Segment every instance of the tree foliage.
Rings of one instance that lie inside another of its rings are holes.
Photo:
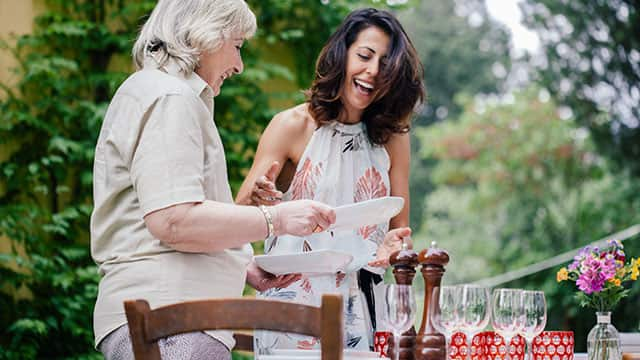
[[[399,17],[415,45],[421,57],[425,72],[424,78],[427,89],[427,102],[413,124],[416,129],[442,121],[456,119],[462,109],[454,100],[457,94],[464,92],[469,94],[498,92],[502,90],[502,83],[510,67],[509,50],[509,35],[504,28],[489,17],[483,1],[466,1],[462,2],[425,0],[399,13]],[[424,195],[432,190],[433,185],[429,180],[429,174],[434,164],[420,155],[420,149],[431,146],[413,135],[412,140],[411,188],[412,194],[417,194],[411,201],[411,225],[415,230],[419,230],[424,220]]]
[[[640,2],[631,0],[566,2],[553,0],[526,0],[523,5],[525,23],[539,33],[544,51],[543,61],[536,61],[539,80],[560,101],[571,108],[578,123],[589,129],[600,152],[614,159],[621,168],[630,168],[634,176],[640,176],[640,69]]]
[[[636,197],[640,187],[627,176],[612,173],[606,160],[598,155],[588,132],[578,127],[573,119],[560,119],[556,105],[534,88],[492,103],[478,103],[468,99],[460,100],[465,109],[458,122],[441,123],[418,133],[430,147],[424,148],[424,155],[439,160],[430,177],[438,188],[428,198],[426,211],[428,226],[422,237],[438,240],[440,246],[450,250],[452,260],[447,269],[446,281],[456,283],[469,282],[511,271],[579,247],[639,222],[640,200]],[[571,291],[555,284],[555,268],[503,286],[544,289],[549,301],[549,328],[571,329],[586,339],[587,324],[592,320],[566,308],[578,308]],[[632,329],[638,326],[638,315],[615,322],[620,329]],[[630,257],[640,255],[640,239],[630,239],[628,253]],[[634,303],[630,299],[617,311],[624,312]],[[631,297],[637,301],[640,291],[637,287]]]
[[[88,220],[91,210],[92,161],[95,143],[108,100],[126,74],[109,68],[118,55],[127,53],[131,46],[132,32],[140,18],[153,5],[149,2],[126,5],[115,1],[49,1],[47,10],[36,19],[34,33],[16,38],[14,46],[4,48],[12,52],[20,65],[14,70],[19,80],[15,87],[2,86],[3,99],[0,103],[0,144],[7,155],[0,163],[3,191],[0,197],[0,234],[10,240],[14,251],[0,258],[1,317],[0,358],[94,357],[91,318],[97,287],[98,274],[90,258],[87,244]]]

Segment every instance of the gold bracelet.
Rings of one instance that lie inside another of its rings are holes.
[[[273,219],[271,214],[267,208],[263,205],[260,205],[259,207],[263,214],[265,218],[268,230],[268,234],[266,238],[267,239],[268,239],[274,236],[274,228]]]

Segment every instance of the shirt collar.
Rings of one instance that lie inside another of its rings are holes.
[[[207,106],[212,113],[213,111],[213,102],[214,94],[212,88],[193,70],[190,75],[185,75],[180,69],[175,60],[169,59],[167,63],[160,68],[154,59],[150,56],[145,58],[144,67],[148,66],[162,70],[168,74],[182,79],[201,99]]]

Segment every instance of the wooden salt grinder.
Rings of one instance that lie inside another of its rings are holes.
[[[419,262],[422,265],[421,270],[425,286],[425,293],[422,323],[416,339],[416,343],[414,353],[416,360],[445,360],[445,338],[433,326],[429,306],[432,300],[433,289],[440,286],[442,277],[445,270],[444,266],[448,264],[449,260],[449,255],[445,250],[437,248],[435,240],[429,248],[421,251],[418,257]]]
[[[393,273],[396,283],[400,285],[407,285],[411,286],[416,272],[415,268],[418,264],[418,255],[416,252],[408,248],[408,243],[403,243],[402,249],[391,254],[390,259],[390,264],[393,268]],[[414,350],[416,332],[413,325],[408,331],[402,334],[400,344],[400,360],[413,360],[414,358],[413,354]],[[394,350],[395,340],[390,348],[393,353]]]

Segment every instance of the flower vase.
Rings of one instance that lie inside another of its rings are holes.
[[[619,331],[611,324],[611,312],[597,312],[596,315],[597,319],[597,323],[590,331],[588,335],[587,344],[588,360],[622,360]]]

